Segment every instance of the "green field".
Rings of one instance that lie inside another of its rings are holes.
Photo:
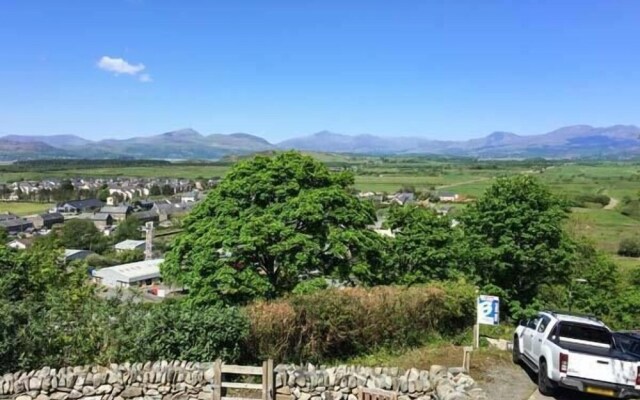
[[[0,202],[0,212],[10,212],[17,215],[26,215],[35,214],[47,211],[49,209],[53,206],[52,204],[42,203],[20,202]]]
[[[566,225],[569,231],[575,236],[581,236],[590,239],[600,249],[614,255],[617,251],[620,240],[627,237],[638,237],[640,234],[640,221],[625,216],[614,210],[594,209],[574,208]]]

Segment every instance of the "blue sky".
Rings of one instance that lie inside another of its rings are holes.
[[[203,133],[249,132],[276,141],[325,129],[348,134],[367,133],[389,136],[413,135],[441,139],[461,139],[481,136],[497,130],[528,134],[542,133],[569,124],[640,124],[640,0],[435,1],[343,0],[5,0],[0,7],[0,134],[76,134],[91,138],[121,137],[156,134],[189,126]]]

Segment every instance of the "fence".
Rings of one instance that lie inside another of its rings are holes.
[[[262,393],[261,400],[274,400],[274,377],[273,360],[271,359],[264,361],[262,367],[234,365],[228,365],[224,364],[218,358],[214,365],[213,400],[256,400],[255,398],[237,397],[232,397],[222,396],[226,393],[226,389],[260,390]],[[262,383],[227,382],[224,379],[224,375],[262,376]]]

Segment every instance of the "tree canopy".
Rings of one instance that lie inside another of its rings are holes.
[[[80,219],[71,219],[73,220],[66,221],[60,232],[60,239],[62,244],[65,248],[91,250],[97,252],[101,252],[106,246],[106,241],[104,236],[95,226],[91,221]]]
[[[563,230],[563,222],[567,215],[563,202],[552,194],[533,177],[524,175],[514,177],[500,178],[474,203],[468,206],[461,219],[467,240],[471,248],[469,253],[475,266],[475,272],[482,286],[492,285],[501,289],[508,299],[527,304],[533,300],[541,284],[566,283],[570,274],[573,257],[573,244]]]
[[[136,240],[141,238],[141,233],[140,228],[142,224],[141,224],[140,220],[132,216],[130,216],[118,224],[114,233],[114,241],[117,242],[129,239]]]
[[[463,273],[468,273],[464,257],[464,244],[462,240],[463,236],[461,230],[453,226],[453,220],[447,216],[439,215],[433,210],[417,206],[393,206],[389,212],[387,224],[395,233],[395,238],[393,242],[393,249],[390,261],[391,265],[390,270],[395,272],[397,282],[409,284],[427,282],[433,280],[443,280],[453,278]]]
[[[301,280],[316,273],[367,283],[382,280],[383,250],[383,239],[365,226],[375,223],[375,212],[372,205],[358,200],[348,190],[353,181],[353,175],[345,173],[331,173],[324,165],[310,157],[293,151],[270,157],[261,156],[236,164],[224,179],[193,211],[184,221],[184,232],[177,238],[162,267],[163,277],[187,285],[193,297],[202,301],[219,301],[240,302],[259,297],[269,297],[292,289]]]

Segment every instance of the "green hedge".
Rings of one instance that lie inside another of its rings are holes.
[[[294,362],[319,361],[342,358],[368,352],[376,348],[390,346],[398,347],[413,346],[444,336],[453,336],[472,326],[475,313],[475,289],[469,284],[459,282],[432,284],[428,286],[357,288],[327,290],[305,295],[297,295],[269,302],[258,302],[243,308],[250,323],[250,332],[245,346],[251,356],[270,357],[279,361]]]

